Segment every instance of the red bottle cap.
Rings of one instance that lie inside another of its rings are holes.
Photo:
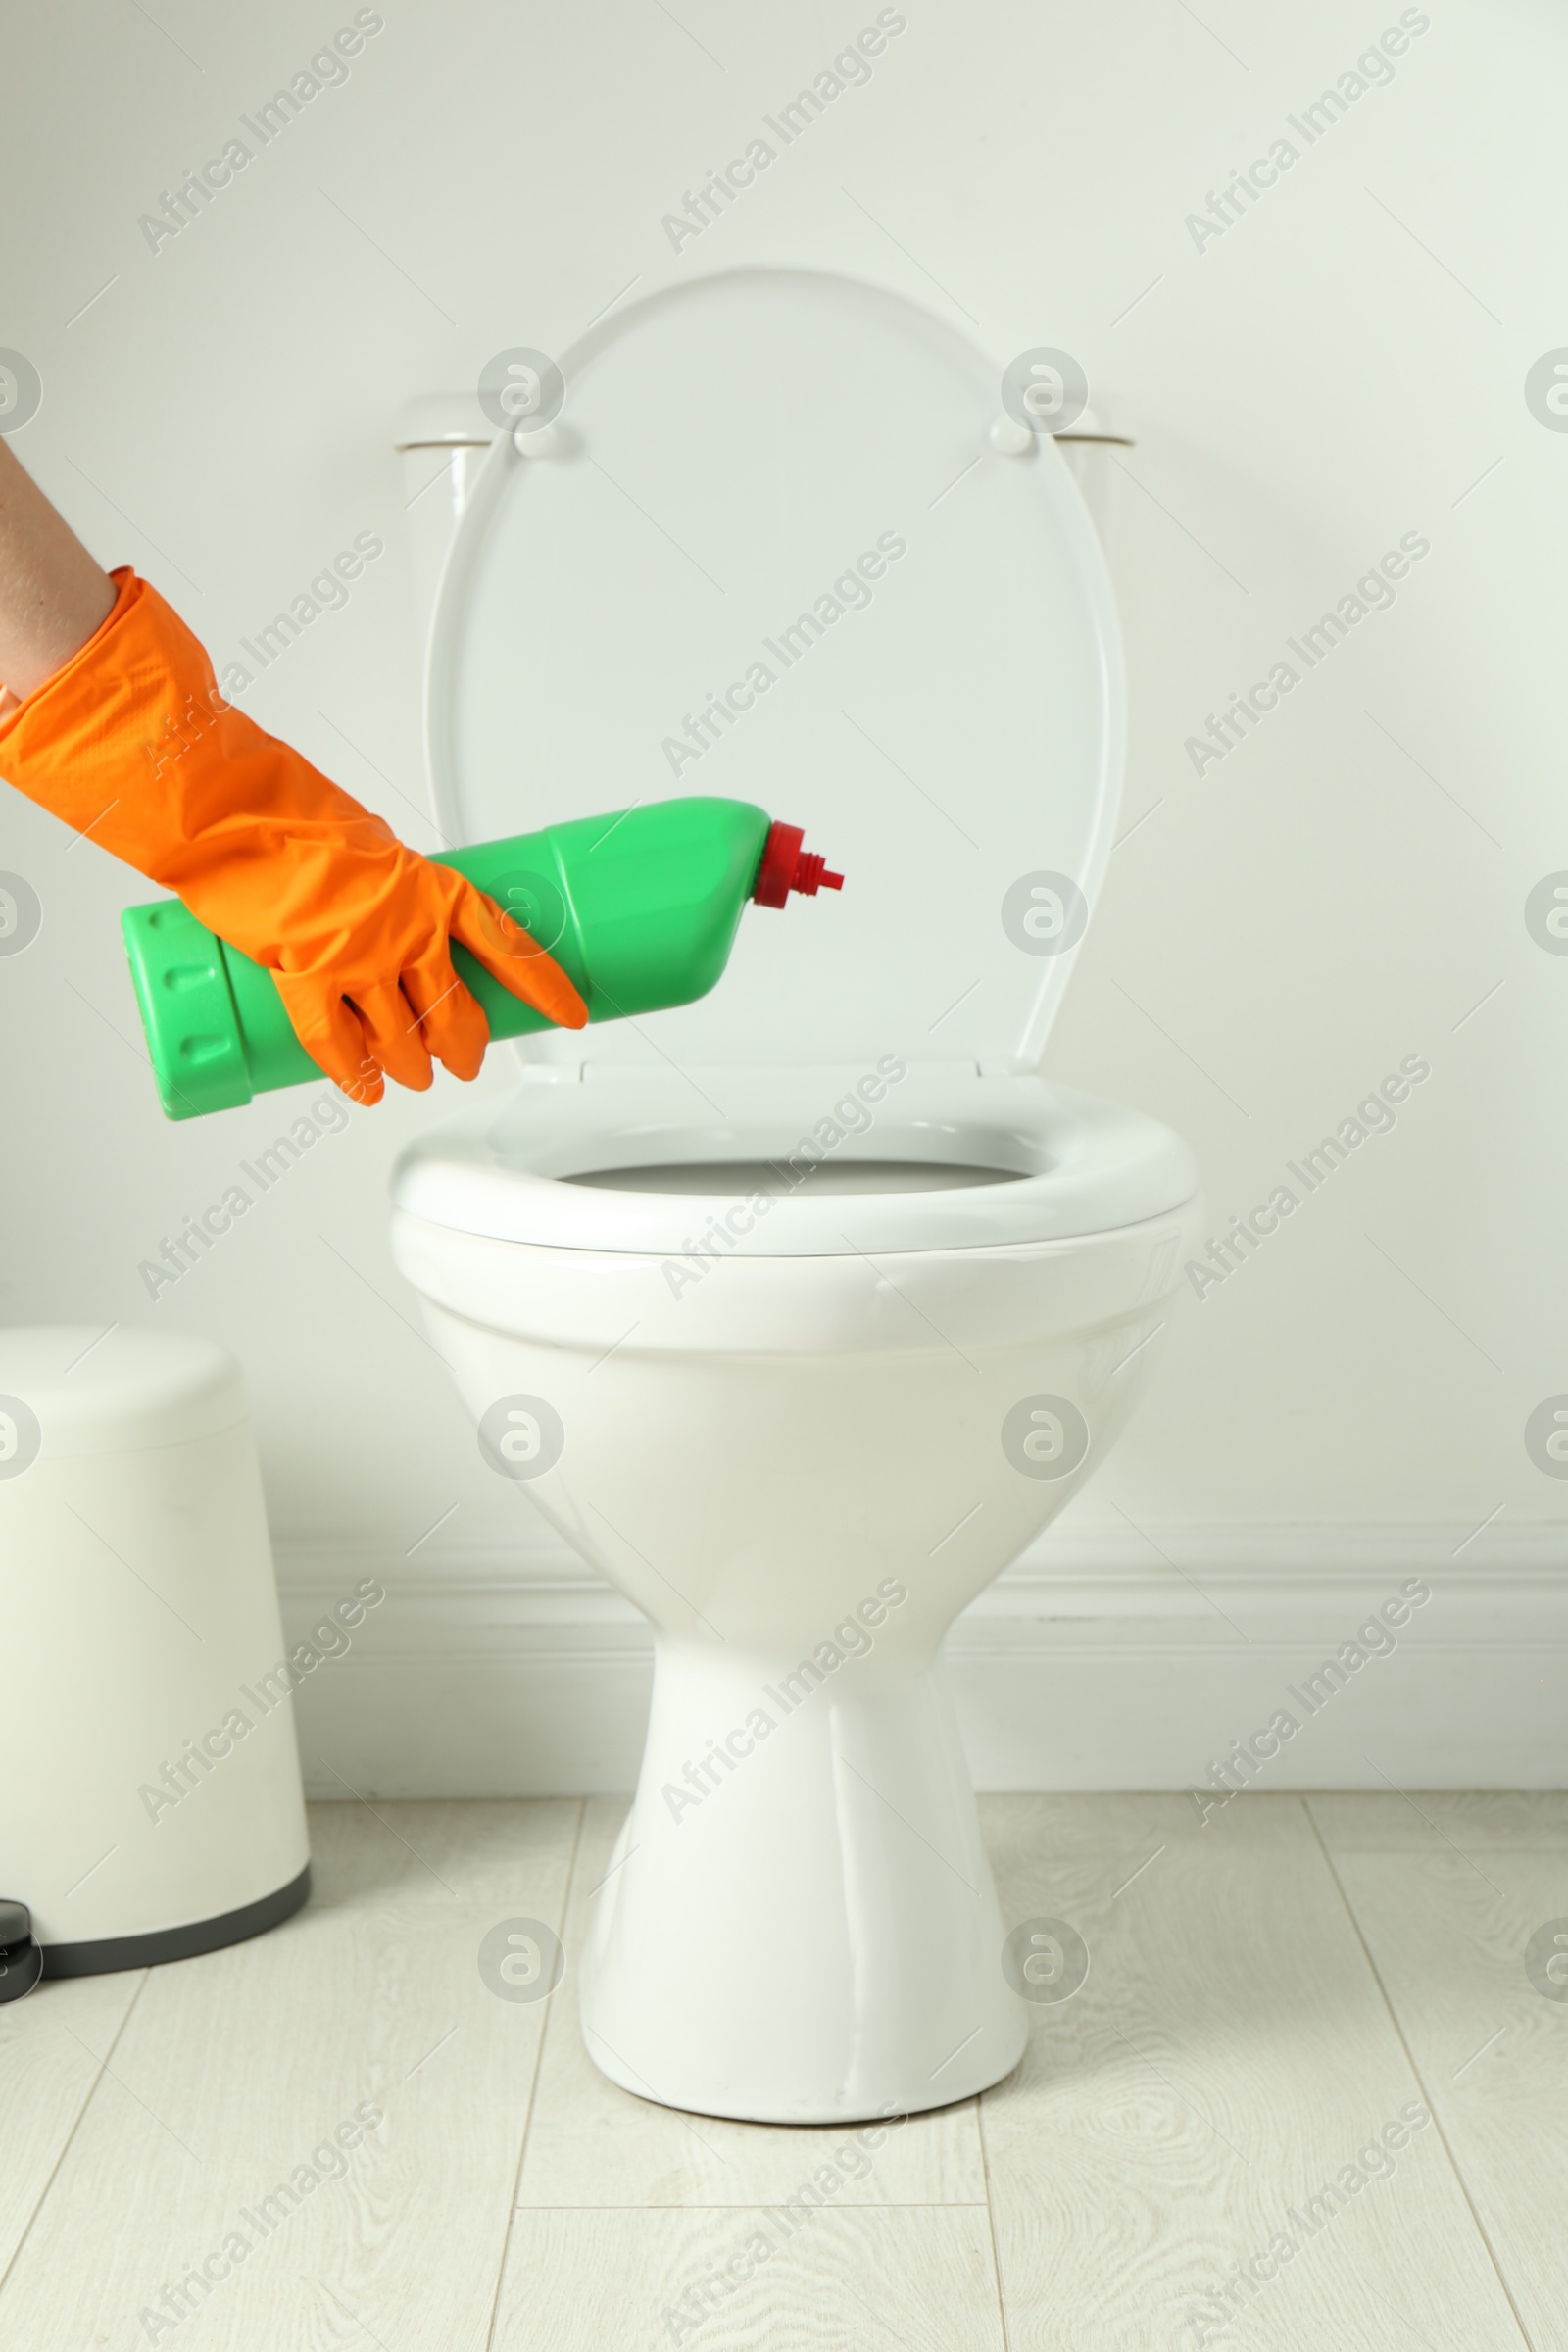
[[[842,891],[845,876],[827,869],[823,856],[803,851],[804,829],[775,821],[770,829],[752,896],[758,905],[783,908],[791,891],[813,896],[823,887]]]

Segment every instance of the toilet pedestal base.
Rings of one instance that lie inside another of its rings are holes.
[[[612,2081],[649,2100],[711,2115],[800,2125],[885,2120],[960,2100],[999,2081],[1016,2064],[1025,2043],[1025,2007],[1003,1975],[1004,1927],[979,1831],[975,1800],[940,1661],[875,1652],[819,1675],[791,1655],[737,1654],[734,1644],[663,1639],[658,1649],[649,1738],[637,1795],[596,1900],[580,1972],[581,2018],[589,2054]]]

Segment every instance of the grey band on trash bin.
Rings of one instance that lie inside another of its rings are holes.
[[[311,1890],[311,1866],[308,1862],[298,1876],[267,1896],[225,1914],[147,1934],[43,1946],[44,1980],[109,1973],[189,1958],[238,1942],[265,1932],[286,1920],[304,1905]]]

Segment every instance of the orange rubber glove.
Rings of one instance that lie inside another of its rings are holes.
[[[204,649],[153,587],[121,568],[111,615],[75,656],[0,719],[0,773],[26,795],[180,899],[210,930],[270,970],[301,1045],[354,1101],[378,1102],[384,1074],[413,1089],[430,1086],[432,1054],[460,1078],[475,1076],[490,1033],[482,1008],[455,975],[448,943],[456,938],[510,991],[564,1027],[584,1026],[588,1010],[565,972],[466,879],[406,848],[384,823],[222,699]]]

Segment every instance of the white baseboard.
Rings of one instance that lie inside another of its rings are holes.
[[[1252,1785],[1280,1788],[1562,1788],[1568,1776],[1568,1528],[1494,1523],[1480,1534],[1462,1527],[1058,1528],[993,1585],[954,1627],[948,1650],[976,1785],[982,1789],[1182,1789],[1208,1780],[1210,1766],[1285,1708],[1300,1727]],[[360,1541],[295,1537],[276,1544],[285,1626],[292,1643],[366,1576],[387,1590],[341,1657],[327,1659],[302,1683],[295,1701],[308,1788],[316,1796],[508,1796],[629,1790],[641,1750],[650,1683],[650,1640],[639,1614],[566,1548],[459,1549],[417,1565]],[[1303,1683],[1411,1576],[1432,1587],[1389,1654],[1371,1657],[1311,1713]]]

